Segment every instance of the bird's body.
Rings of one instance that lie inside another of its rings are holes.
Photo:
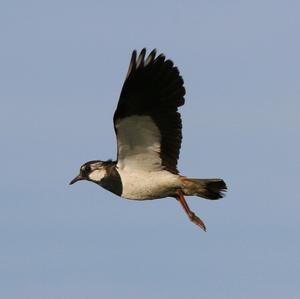
[[[121,197],[134,200],[148,200],[169,197],[174,197],[179,201],[188,215],[190,220],[205,230],[205,224],[189,208],[185,200],[184,195],[190,196],[194,195],[210,199],[218,199],[222,197],[222,192],[226,190],[226,185],[222,179],[193,179],[180,175],[177,169],[177,162],[179,155],[182,137],[182,124],[178,108],[184,104],[185,90],[183,86],[183,80],[173,62],[165,59],[164,55],[157,56],[154,49],[145,60],[146,49],[143,49],[139,56],[133,51],[129,68],[114,117],[114,125],[117,138],[118,154],[117,161],[90,161],[81,166],[80,173],[71,183],[81,180],[91,181]]]
[[[127,199],[141,200],[145,200],[162,198],[176,195],[176,190],[183,187],[183,184],[181,183],[180,176],[171,173],[165,170],[149,172],[145,171],[137,171],[137,172],[124,169],[118,169],[123,185],[123,191],[121,196]]]

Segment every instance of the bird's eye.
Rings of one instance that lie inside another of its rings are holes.
[[[91,170],[91,169],[90,165],[86,165],[84,169],[86,173],[87,172],[90,172]]]

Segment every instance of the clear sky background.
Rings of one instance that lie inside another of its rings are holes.
[[[82,1],[12,1],[0,3],[0,141],[1,145],[0,252],[0,297],[7,299],[157,298],[296,299],[300,298],[300,215],[299,175],[300,161],[300,34],[299,1]],[[184,127],[184,137],[179,166],[182,174],[194,177],[223,177],[228,184],[229,192],[224,200],[211,202],[194,197],[187,199],[191,207],[206,223],[208,230],[205,234],[189,221],[178,203],[172,199],[143,202],[127,201],[111,194],[94,184],[83,182],[69,187],[68,182],[77,174],[81,164],[87,160],[116,158],[116,147],[112,119],[132,51],[143,47],[156,48],[174,61],[181,71],[187,92],[185,106],[181,109]]]

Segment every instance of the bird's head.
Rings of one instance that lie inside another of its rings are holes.
[[[70,183],[70,185],[71,185],[78,181],[82,180],[86,180],[91,181],[96,183],[100,183],[102,179],[106,176],[107,171],[105,166],[105,162],[97,160],[95,161],[90,161],[85,163],[80,167],[80,171],[79,175],[74,178]]]

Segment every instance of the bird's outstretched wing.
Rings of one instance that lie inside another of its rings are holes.
[[[165,169],[176,174],[178,173],[177,166],[181,144],[182,136],[182,124],[180,115],[177,111],[177,107],[184,105],[184,100],[185,90],[183,86],[183,80],[178,71],[171,60],[166,59],[163,54],[156,57],[156,50],[153,50],[145,60],[146,49],[143,49],[138,56],[136,50],[133,51],[128,72],[121,93],[117,108],[114,114],[114,126],[117,137],[118,155],[118,159],[117,164],[119,168],[138,169],[143,169],[149,171]]]

